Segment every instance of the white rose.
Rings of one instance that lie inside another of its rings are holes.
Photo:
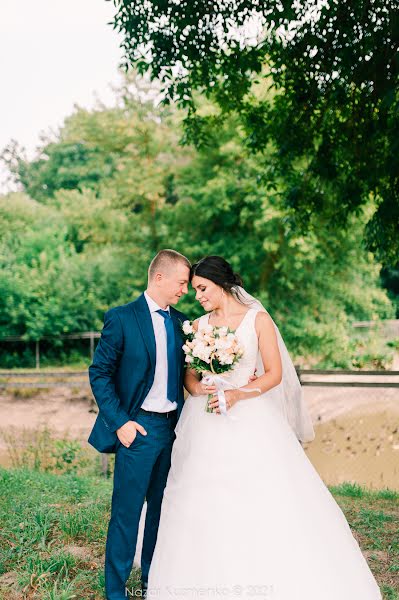
[[[233,359],[230,355],[224,354],[219,358],[220,363],[224,365],[230,365],[233,363]]]
[[[226,355],[222,354],[218,354],[217,357],[218,360],[220,364],[224,365],[226,364],[225,359],[226,359]]]
[[[210,356],[212,352],[212,347],[208,346],[201,344],[200,343],[196,349],[195,357],[196,356],[201,360],[209,364],[210,362]]]
[[[215,348],[218,349],[222,350],[227,349],[230,347],[230,343],[228,340],[221,338],[217,338],[215,341]]]
[[[199,342],[198,342],[193,349],[192,353],[193,355],[194,356],[199,358],[204,354],[205,350],[205,346],[203,343]]]
[[[209,343],[214,339],[212,335],[208,334],[205,334],[203,337],[204,340]]]
[[[194,361],[192,360],[194,360],[192,356],[188,355],[186,355],[185,360],[185,362],[190,363]]]
[[[186,335],[191,334],[194,332],[193,328],[189,320],[187,320],[183,322],[183,327],[182,325],[183,331]]]
[[[201,357],[203,360],[207,360],[208,363],[208,361],[212,352],[212,349],[209,347],[205,347],[201,353]]]

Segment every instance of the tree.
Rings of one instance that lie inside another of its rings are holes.
[[[215,120],[215,115],[204,116],[197,111],[196,90],[214,99],[219,107],[219,122],[231,111],[236,111],[247,134],[246,143],[257,152],[273,144],[273,167],[283,175],[287,184],[284,195],[285,206],[292,208],[297,227],[306,232],[317,226],[319,215],[327,222],[340,226],[351,223],[350,215],[360,215],[362,206],[373,204],[365,232],[366,245],[387,265],[395,263],[399,252],[399,139],[398,134],[399,98],[398,83],[399,61],[399,10],[396,0],[344,0],[321,3],[315,0],[294,3],[251,0],[217,0],[210,3],[202,0],[163,1],[157,0],[118,0],[114,26],[122,35],[126,67],[133,64],[141,73],[148,72],[162,82],[166,103],[173,99],[188,110],[186,125],[189,139],[199,144],[204,142],[203,125]],[[255,81],[269,81],[274,91],[272,98],[257,94]]]
[[[364,250],[361,241],[372,206],[365,207],[357,217],[351,216],[347,232],[337,227],[332,231],[327,220],[319,219],[318,227],[304,236],[292,224],[290,217],[291,210],[282,203],[279,189],[284,186],[284,181],[275,180],[276,193],[262,177],[269,158],[267,153],[247,153],[242,145],[242,134],[237,126],[237,119],[230,117],[217,131],[210,147],[199,150],[186,165],[178,170],[176,176],[176,189],[179,200],[175,205],[165,207],[160,216],[164,237],[160,239],[161,247],[168,245],[173,235],[173,243],[194,262],[207,254],[218,254],[224,256],[242,276],[247,289],[262,300],[279,326],[290,350],[297,359],[322,366],[351,367],[361,359],[362,351],[357,348],[352,328],[353,321],[393,317],[394,311],[386,294],[379,286],[379,266],[371,254]],[[198,306],[191,294],[181,304],[188,314],[198,316]]]
[[[239,114],[225,115],[222,123],[214,127],[211,119],[206,119],[201,131],[208,144],[198,149],[179,145],[183,115],[172,106],[158,109],[136,102],[125,88],[122,101],[113,109],[97,107],[94,111],[77,110],[67,118],[53,145],[79,142],[101,149],[100,163],[105,165],[111,156],[116,169],[110,174],[103,174],[94,187],[85,187],[87,163],[83,163],[74,189],[54,189],[53,194],[37,201],[17,192],[0,198],[0,335],[21,335],[31,340],[46,335],[100,328],[104,310],[131,301],[145,288],[149,261],[160,248],[173,247],[195,261],[207,254],[222,254],[242,276],[249,291],[265,303],[281,329],[294,356],[328,366],[350,366],[357,353],[351,328],[352,320],[391,317],[392,305],[378,283],[379,266],[360,244],[364,226],[373,208],[371,202],[356,218],[352,216],[347,235],[340,227],[330,228],[328,220],[320,215],[316,226],[305,237],[293,222],[291,209],[282,202],[288,183],[281,171],[274,168],[272,144],[258,152],[244,144],[246,137]],[[181,302],[181,308],[194,318],[200,310],[192,292]],[[215,105],[201,98],[200,112],[205,117],[215,115]],[[8,358],[7,347],[0,358],[18,365],[18,357]],[[48,171],[50,185],[54,171]],[[54,156],[62,154],[54,147]]]
[[[59,199],[52,205],[43,205],[18,192],[0,198],[0,337],[11,335],[22,335],[29,339],[37,339],[43,336],[91,330],[100,327],[103,313],[113,303],[122,303],[128,301],[132,294],[139,292],[141,282],[136,283],[129,258],[123,253],[118,245],[118,235],[114,235],[116,223],[118,233],[123,227],[118,211],[110,211],[106,220],[92,218],[98,204],[91,190],[82,192],[63,191],[58,193],[73,196],[63,202]],[[84,239],[89,228],[95,229],[90,239],[91,243],[84,244],[84,251],[77,252],[69,236],[70,224],[79,222],[82,226]],[[103,235],[105,225],[109,231],[108,236]]]
[[[60,189],[82,189],[83,187],[97,189],[101,180],[112,175],[115,170],[115,162],[113,157],[110,153],[105,156],[101,147],[79,140],[70,140],[61,138],[46,142],[42,148],[38,157],[31,161],[24,157],[24,150],[14,143],[10,143],[3,152],[2,158],[8,167],[16,182],[20,183],[30,197],[40,202],[44,202],[53,197],[56,191]]]

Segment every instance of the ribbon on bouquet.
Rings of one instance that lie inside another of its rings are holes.
[[[217,395],[219,403],[219,409],[221,414],[227,417],[227,407],[225,395],[225,391],[229,389],[239,389],[242,391],[250,393],[250,392],[257,391],[261,393],[261,388],[247,388],[235,385],[230,382],[226,381],[222,376],[204,371],[202,381],[206,385],[215,385],[217,391]]]

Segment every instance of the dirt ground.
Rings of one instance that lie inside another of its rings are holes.
[[[8,393],[4,390],[0,390],[0,464],[7,467],[10,463],[4,433],[11,435],[15,438],[16,442],[24,437],[24,432],[38,430],[46,427],[55,436],[67,436],[85,443],[96,417],[97,412],[95,403],[89,388],[80,389],[64,387],[53,388],[37,390],[35,394],[30,397],[25,397],[33,391],[26,392],[24,388],[16,395]]]
[[[305,387],[305,398],[315,424],[316,438],[312,443],[304,445],[307,455],[326,484],[336,484],[345,481],[357,482],[372,488],[385,488],[399,489],[399,389],[391,388]],[[10,432],[16,441],[23,438],[23,432],[47,427],[56,436],[68,435],[85,443],[96,416],[95,404],[89,389],[59,387],[50,389],[22,391],[16,395],[0,390],[0,432]],[[0,434],[0,465],[8,466],[10,462],[5,439]]]

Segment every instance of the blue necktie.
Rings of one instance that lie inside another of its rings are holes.
[[[167,337],[167,355],[168,367],[167,390],[167,398],[172,402],[177,401],[178,395],[177,367],[176,352],[176,343],[174,327],[172,319],[168,311],[160,309],[155,312],[160,314],[164,319]]]

